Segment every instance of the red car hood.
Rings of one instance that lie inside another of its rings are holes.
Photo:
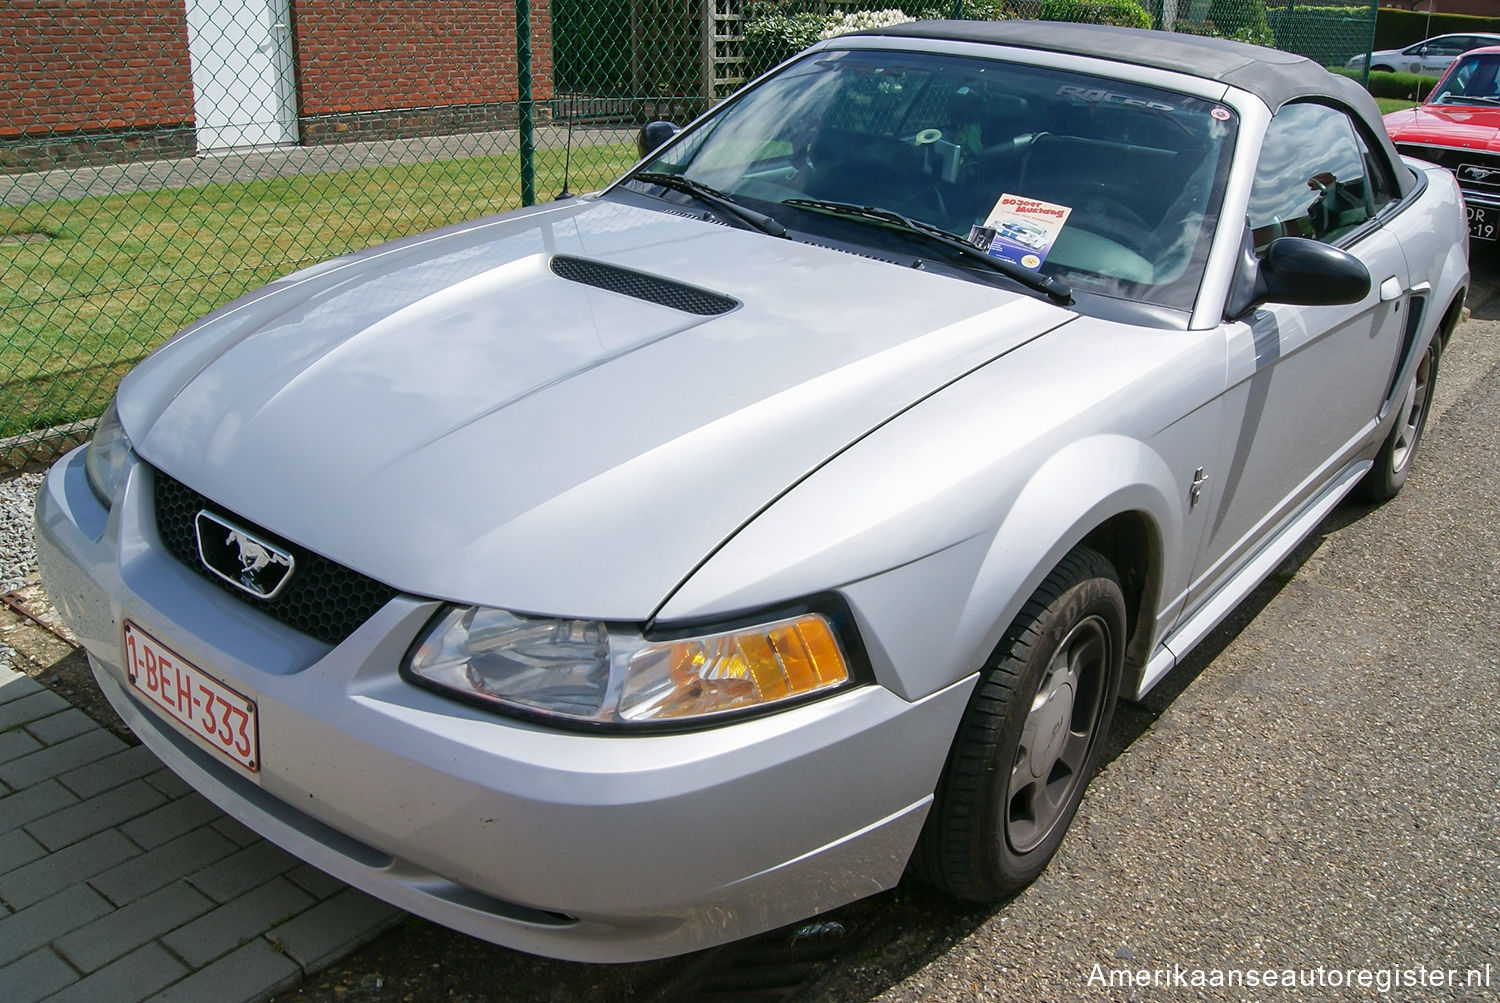
[[[1490,151],[1500,153],[1500,107],[1478,107],[1470,105],[1423,105],[1414,108],[1396,112],[1383,116],[1386,127],[1395,143],[1441,146]]]

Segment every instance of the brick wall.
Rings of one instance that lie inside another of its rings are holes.
[[[193,112],[184,0],[42,0],[29,3],[0,3],[0,137],[192,123]]]
[[[292,0],[297,49],[297,81],[303,142],[321,142],[477,130],[514,125],[518,91],[514,0],[467,0],[461,3],[435,3],[430,0]],[[531,0],[531,32],[533,63],[533,97],[538,101],[552,97],[552,52],[548,0]]]
[[[195,153],[193,97],[184,0],[0,0],[0,173]],[[517,80],[515,0],[292,0],[302,141],[312,143],[478,131],[515,126]],[[531,0],[533,95],[538,102],[552,97],[552,50],[548,0]]]
[[[193,152],[193,112],[184,0],[35,0],[27,3],[0,2],[0,171],[26,170]]]

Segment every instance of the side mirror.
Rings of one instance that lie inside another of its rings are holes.
[[[1333,246],[1303,237],[1281,237],[1271,241],[1261,259],[1254,256],[1250,233],[1247,227],[1240,260],[1226,306],[1225,317],[1235,320],[1263,302],[1317,306],[1357,303],[1368,295],[1372,282],[1368,269],[1358,258]]]
[[[1366,266],[1351,254],[1327,244],[1306,238],[1284,237],[1271,242],[1261,263],[1261,277],[1264,282],[1267,302],[1301,305],[1332,305],[1356,303],[1368,296],[1372,281]]]
[[[680,130],[678,126],[670,122],[662,120],[654,120],[645,124],[638,133],[637,144],[639,155],[642,159],[672,139]]]

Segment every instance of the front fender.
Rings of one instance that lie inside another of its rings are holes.
[[[975,579],[956,639],[959,649],[971,652],[974,668],[988,658],[1004,632],[1049,572],[1098,528],[1121,516],[1135,516],[1139,524],[1152,528],[1138,544],[1147,555],[1141,610],[1146,654],[1156,639],[1163,569],[1187,566],[1182,533],[1164,531],[1187,523],[1186,501],[1166,460],[1146,442],[1116,434],[1102,434],[1072,443],[1047,459],[1026,484],[992,538]],[[1117,568],[1123,579],[1128,569]]]
[[[656,612],[658,622],[727,616],[835,589],[849,600],[878,681],[906,699],[916,699],[975,673],[1030,594],[1066,552],[1117,515],[1132,514],[1132,526],[1152,537],[1139,546],[1111,532],[1109,541],[1151,567],[1134,578],[1140,609],[1130,654],[1140,662],[1176,614],[1203,526],[1202,511],[1186,511],[1196,469],[1208,466],[1218,447],[1226,360],[1223,332],[1143,329],[1082,318],[1025,344],[898,415],[815,470],[705,559]]]
[[[878,681],[907,700],[920,698],[977,671],[1029,595],[1066,552],[1115,515],[1137,513],[1157,529],[1149,543],[1153,567],[1181,567],[1181,535],[1169,529],[1182,524],[1185,495],[1164,458],[1143,439],[1113,431],[1068,441],[1070,421],[1034,437],[1017,436],[1018,426],[1041,419],[1020,393],[997,394],[987,380],[969,379],[889,423],[803,481],[709,558],[657,612],[658,622],[720,617],[836,589],[850,601]],[[1148,629],[1155,628],[1155,595],[1145,601]],[[1150,408],[1137,408],[1135,421],[1151,422]]]

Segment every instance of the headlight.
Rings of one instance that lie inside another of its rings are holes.
[[[438,616],[414,648],[404,669],[412,681],[468,700],[563,720],[610,725],[679,723],[773,706],[840,687],[851,680],[850,665],[830,620],[819,612],[800,613],[762,624],[657,641],[627,628],[594,621],[528,618],[492,608],[456,607]]]
[[[85,468],[89,485],[106,508],[110,507],[123,484],[127,462],[133,449],[119,418],[116,403],[112,401],[98,423],[85,455]]]

